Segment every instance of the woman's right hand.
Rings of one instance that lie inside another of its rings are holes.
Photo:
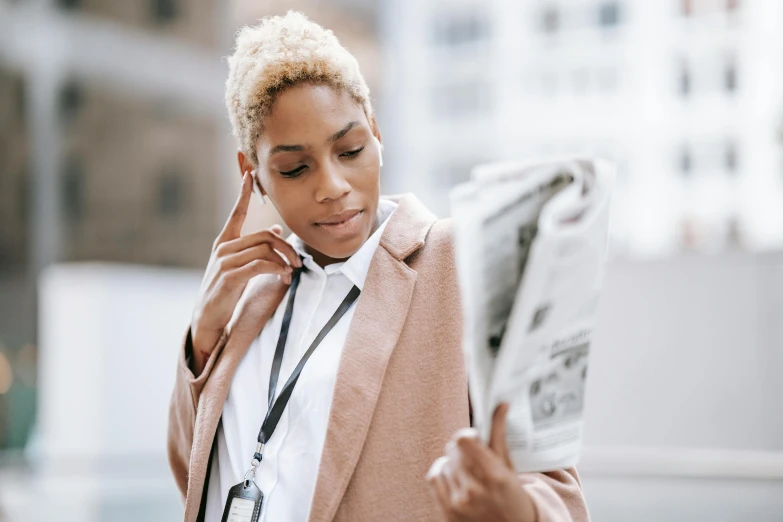
[[[283,282],[290,284],[292,267],[301,267],[301,261],[294,248],[280,236],[282,229],[279,225],[245,236],[240,235],[252,192],[252,176],[246,172],[243,176],[239,197],[223,229],[213,244],[212,253],[207,266],[191,322],[191,335],[193,350],[193,375],[199,375],[230,319],[246,285],[251,278],[260,274],[278,274]]]

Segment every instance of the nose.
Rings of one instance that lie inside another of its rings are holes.
[[[348,194],[352,188],[349,182],[339,167],[330,162],[326,162],[320,170],[319,181],[315,196],[318,203],[333,200],[337,200]]]

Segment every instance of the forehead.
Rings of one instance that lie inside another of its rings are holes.
[[[264,131],[257,145],[261,151],[268,150],[279,144],[304,145],[320,145],[330,136],[351,121],[359,121],[366,126],[367,121],[362,105],[348,94],[338,89],[324,85],[301,84],[284,90],[276,99],[271,112],[264,120]]]

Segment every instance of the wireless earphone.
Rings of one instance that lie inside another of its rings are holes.
[[[261,204],[264,205],[267,203],[259,187],[256,177],[256,170],[251,170],[250,174],[252,178],[252,184],[253,192],[257,194],[258,197]]]
[[[381,168],[383,165],[383,158],[382,154],[383,150],[383,146],[380,142],[377,137],[373,135],[373,138],[376,142],[378,146],[379,160],[380,160],[379,165]]]

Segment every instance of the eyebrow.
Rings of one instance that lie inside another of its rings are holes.
[[[276,146],[269,151],[269,156],[283,152],[300,152],[305,150],[305,146],[301,145],[286,145],[282,144]],[[360,123],[359,121],[351,121],[342,128],[327,139],[327,143],[333,143],[341,138]]]

